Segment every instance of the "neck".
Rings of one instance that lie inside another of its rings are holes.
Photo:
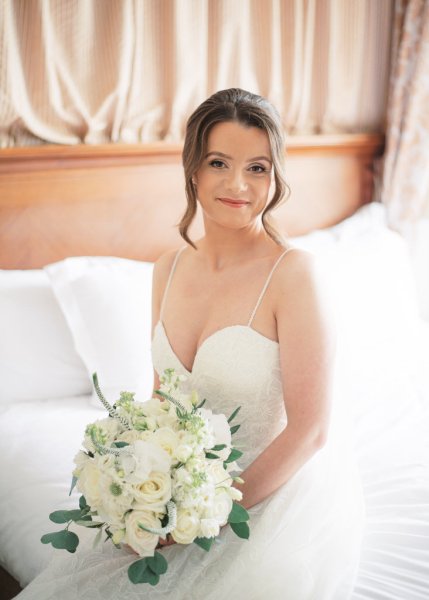
[[[239,264],[248,259],[262,256],[277,246],[264,230],[261,222],[254,223],[245,228],[237,229],[229,229],[221,227],[214,223],[209,223],[205,222],[205,236],[196,242],[199,256],[206,261],[208,268],[217,271]]]

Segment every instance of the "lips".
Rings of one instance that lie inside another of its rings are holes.
[[[219,201],[228,206],[235,207],[233,208],[238,208],[246,205],[250,203],[246,200],[240,199],[222,198],[218,198]]]

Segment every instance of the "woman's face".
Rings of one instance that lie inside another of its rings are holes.
[[[214,125],[209,134],[206,154],[201,165],[193,177],[196,184],[197,197],[200,202],[205,217],[227,228],[239,229],[253,223],[262,212],[274,193],[274,173],[268,136],[265,131],[256,127],[247,127],[235,122],[224,122]]]

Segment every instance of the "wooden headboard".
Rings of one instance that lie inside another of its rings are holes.
[[[41,146],[0,150],[0,269],[22,269],[39,268],[68,256],[85,255],[107,255],[153,261],[163,252],[183,243],[175,227],[185,209],[184,179],[181,161],[181,146],[160,143],[147,145],[121,145]],[[292,193],[288,201],[274,213],[279,227],[287,236],[302,235],[316,229],[333,225],[354,213],[357,208],[373,199],[374,167],[384,148],[384,136],[375,134],[357,135],[290,137],[286,151],[287,174]],[[200,213],[189,232],[195,240],[204,233]]]

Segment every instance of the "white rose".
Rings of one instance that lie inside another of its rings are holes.
[[[101,473],[96,463],[92,459],[84,464],[78,478],[76,486],[79,492],[81,492],[84,496],[88,505],[92,508],[96,510],[101,501],[100,485],[100,479]]]
[[[169,473],[157,472],[153,471],[147,480],[139,484],[133,485],[133,493],[135,501],[134,508],[138,510],[150,510],[160,512],[165,512],[165,505],[171,498],[171,478]]]
[[[167,427],[162,427],[157,430],[153,435],[154,442],[164,449],[171,457],[173,456],[176,448],[179,444],[179,439],[176,433],[171,428]]]
[[[197,536],[198,538],[200,527],[200,520],[197,512],[191,509],[178,509],[177,514],[177,523],[176,527],[171,534],[173,538],[177,543],[186,544],[192,543]]]
[[[216,519],[201,519],[200,525],[201,537],[212,538],[210,537],[215,537],[219,535],[220,529],[220,525]]]
[[[149,441],[144,441],[138,440],[127,448],[128,452],[121,453],[118,459],[125,474],[129,482],[138,484],[146,480],[152,471],[169,472],[171,464],[171,460],[170,456],[164,449]]]
[[[207,508],[204,514],[204,518],[211,518],[216,519],[220,526],[222,526],[226,524],[230,513],[232,509],[233,503],[232,499],[229,493],[228,493],[223,490],[217,490],[216,493],[212,499],[211,505]]]
[[[155,528],[161,528],[161,522],[151,511],[145,511],[133,510],[125,516],[126,531],[124,541],[126,543],[136,552],[142,557],[153,556],[155,548],[158,542],[159,536],[141,529],[137,524],[140,523],[148,527]]]

